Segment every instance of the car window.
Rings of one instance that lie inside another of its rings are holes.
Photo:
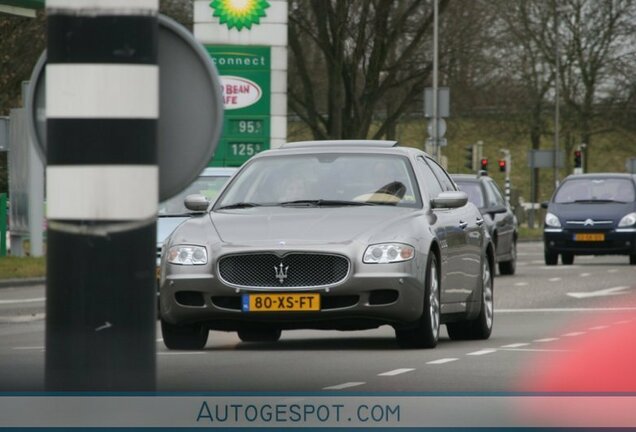
[[[486,188],[488,192],[490,201],[492,205],[497,206],[505,206],[505,200],[499,189],[494,181],[489,181],[485,181]]]
[[[328,154],[270,156],[254,159],[239,173],[220,199],[216,208],[239,203],[250,203],[260,205],[278,205],[295,201],[349,201],[412,207],[421,207],[421,200],[409,160],[402,156],[383,154],[374,155],[364,154]]]
[[[204,196],[210,201],[214,201],[217,197],[221,189],[231,176],[225,175],[220,176],[201,176],[183,191],[177,195],[163,202],[159,203],[158,210],[159,216],[182,215],[190,212],[185,208],[184,201],[187,196],[193,194],[200,194]]]
[[[554,201],[557,203],[564,203],[592,201],[611,201],[630,202],[635,201],[636,194],[633,183],[629,179],[611,178],[579,178],[564,181],[555,196]]]
[[[435,175],[438,179],[444,191],[455,191],[457,190],[454,183],[450,178],[443,168],[436,163],[436,162],[429,158],[427,158],[427,162],[433,171]]]
[[[459,186],[460,190],[464,191],[468,196],[468,200],[472,203],[479,208],[485,207],[485,203],[483,190],[479,182],[473,181],[456,181],[457,185]]]
[[[424,175],[425,185],[428,191],[429,198],[432,199],[438,196],[442,192],[442,188],[437,178],[434,174],[430,167],[426,163],[422,157],[418,157],[418,167],[421,173]]]

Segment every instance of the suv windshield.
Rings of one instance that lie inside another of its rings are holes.
[[[421,207],[421,201],[415,183],[410,163],[405,157],[389,155],[347,154],[315,154],[305,155],[263,157],[250,162],[227,189],[217,202],[215,209],[228,208],[249,208],[257,206],[293,205],[302,206],[327,206],[365,204],[391,205],[403,207]]]
[[[630,202],[635,200],[635,192],[633,184],[630,180],[615,178],[591,178],[589,179],[573,179],[565,181],[558,190],[554,200],[557,203],[592,202]]]

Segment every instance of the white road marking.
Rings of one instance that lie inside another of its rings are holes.
[[[163,338],[160,338],[156,339],[156,343],[157,342],[160,343],[158,342],[163,342]]]
[[[614,269],[609,269],[607,270],[609,274],[610,273],[614,273],[618,272],[618,269],[612,268]]]
[[[626,324],[631,322],[631,320],[621,320],[623,321],[618,321],[614,323],[616,324]]]
[[[559,277],[553,277],[555,278],[551,278],[550,277],[549,282],[555,282],[560,281],[563,279]]]
[[[636,311],[636,307],[602,307],[600,308],[539,308],[517,309],[496,309],[494,313],[532,313],[555,312],[600,312],[609,311],[607,312],[616,311]]]
[[[599,326],[592,327],[588,330],[600,330],[605,329],[610,327],[606,325],[601,325]]]
[[[14,350],[44,350],[45,347],[43,346],[27,346],[25,347],[17,347],[11,348]]]
[[[178,352],[157,352],[157,355],[201,355],[206,354],[206,352],[200,351],[180,351]]]
[[[451,362],[458,360],[458,358],[443,358],[436,360],[427,362],[426,364],[443,364]]]
[[[567,270],[576,269],[580,268],[580,266],[574,265],[568,265],[564,266],[544,266],[540,267],[541,269],[546,270]]]
[[[363,385],[367,383],[363,382],[348,382],[341,384],[332,386],[324,387],[323,390],[338,390],[353,387]]]
[[[542,343],[546,342],[550,342],[558,340],[560,338],[545,338],[541,339],[537,339],[532,342],[538,342]]]
[[[590,273],[582,273],[581,272],[580,277],[589,277],[590,275]]]
[[[573,332],[569,333],[562,335],[564,337],[573,337],[582,335],[586,333],[587,332]]]
[[[415,370],[414,368],[399,368],[401,369],[397,369],[378,374],[378,376],[393,376],[409,372]]]
[[[569,350],[553,349],[547,349],[527,348],[507,348],[502,350],[509,351],[530,352],[569,352]]]
[[[25,303],[30,303],[41,302],[45,301],[45,297],[40,297],[42,298],[21,299],[4,300],[0,300],[0,305],[16,304]]]
[[[515,344],[510,344],[501,346],[501,348],[517,348],[530,345],[528,344],[530,343],[513,343]]]
[[[595,291],[585,292],[571,292],[567,293],[568,296],[573,297],[578,299],[585,298],[597,297],[617,295],[626,294],[623,290],[629,289],[629,286],[618,286],[614,287]]]
[[[110,322],[106,321],[103,325],[96,328],[95,329],[96,332],[107,329],[112,327],[112,324]]]
[[[526,282],[518,282],[513,285],[515,286],[526,286],[529,284]]]
[[[483,349],[481,350],[465,354],[468,355],[473,356],[477,356],[484,355],[496,352],[498,350],[496,349]]]

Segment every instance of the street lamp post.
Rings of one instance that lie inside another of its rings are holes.
[[[555,121],[554,130],[554,156],[553,160],[554,178],[555,189],[559,183],[559,176],[557,158],[559,151],[559,135],[560,123],[559,100],[560,99],[559,92],[560,83],[559,78],[560,69],[559,24],[559,8],[555,2],[554,20],[555,36],[555,114],[554,123]]]
[[[441,164],[441,147],[439,142],[438,119],[438,0],[434,0],[434,23],[433,46],[433,107],[432,118],[433,120],[432,135],[435,156],[437,161]]]

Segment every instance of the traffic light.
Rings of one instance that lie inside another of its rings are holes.
[[[481,162],[481,170],[486,171],[488,170],[488,159],[486,158],[482,158],[480,162]]]
[[[576,150],[574,153],[574,167],[577,168],[581,168],[582,166],[582,154],[581,150]]]
[[[506,172],[506,160],[504,159],[500,159],[498,163],[500,172]]]
[[[475,150],[475,146],[476,145],[472,144],[465,147],[466,152],[465,157],[465,162],[464,166],[470,170],[473,171],[475,170],[474,164]]]

